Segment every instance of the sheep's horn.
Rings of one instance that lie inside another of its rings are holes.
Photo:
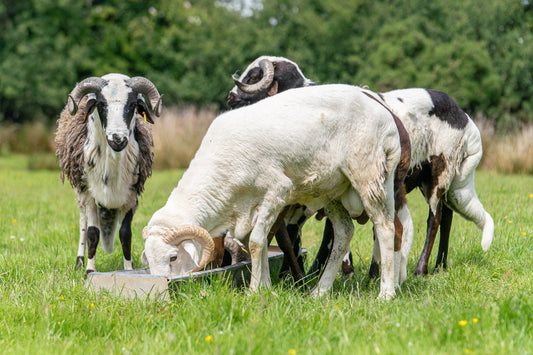
[[[262,59],[259,63],[259,67],[263,70],[263,76],[260,81],[254,84],[248,84],[242,83],[239,79],[235,73],[232,77],[235,83],[239,88],[239,89],[245,93],[251,94],[255,94],[266,90],[271,84],[274,78],[274,68],[273,64],[270,60],[266,59]]]
[[[231,257],[231,263],[232,265],[242,261],[250,260],[250,256],[244,245],[237,240],[231,237],[226,237],[224,240],[224,249],[228,251]]]
[[[89,77],[78,83],[68,96],[68,109],[71,115],[74,115],[77,111],[79,102],[86,94],[101,91],[102,88],[107,84],[107,80],[103,79],[99,77]]]
[[[149,79],[142,77],[134,77],[127,80],[126,81],[128,85],[135,91],[142,94],[146,95],[150,101],[153,112],[158,118],[161,114],[162,106],[161,102],[162,100],[162,95],[160,95],[156,87]]]
[[[194,268],[191,272],[202,271],[206,265],[212,261],[215,246],[212,238],[206,230],[198,226],[192,225],[183,225],[169,229],[167,234],[163,236],[163,241],[168,244],[176,245],[176,246],[187,240],[196,241],[202,246],[202,255],[198,267]]]

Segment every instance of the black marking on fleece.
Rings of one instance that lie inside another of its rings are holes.
[[[137,93],[130,91],[128,94],[126,102],[124,106],[123,117],[125,123],[126,123],[127,127],[130,127],[130,124],[134,116],[136,108],[137,108]]]
[[[119,231],[119,235],[122,247],[123,253],[124,258],[129,261],[132,259],[131,254],[131,243],[132,237],[131,224],[134,212],[131,208],[126,214],[123,220]]]
[[[104,131],[107,126],[108,106],[106,99],[100,94],[102,93],[97,93],[97,106],[98,114],[101,124],[104,129]]]
[[[99,229],[97,227],[93,226],[89,226],[88,229],[87,235],[88,239],[88,258],[90,259],[94,258],[99,241],[100,233]]]
[[[464,111],[458,106],[454,100],[445,93],[436,90],[426,89],[431,98],[433,104],[433,108],[429,112],[429,116],[434,115],[442,121],[448,123],[452,127],[456,129],[464,129],[468,123],[468,118]]]

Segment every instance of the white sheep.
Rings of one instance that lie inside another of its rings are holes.
[[[153,123],[151,112],[148,108],[143,95],[147,97],[156,117],[161,114],[161,97],[153,83],[142,77],[130,77],[120,74],[109,74],[102,77],[90,77],[77,84],[68,97],[68,103],[61,113],[59,120],[55,139],[56,151],[62,171],[61,176],[63,182],[65,174],[74,189],[80,211],[80,236],[77,256],[76,267],[83,267],[84,263],[86,243],[88,247],[87,273],[95,271],[95,255],[98,242],[102,241],[103,248],[108,254],[113,251],[115,234],[120,220],[121,226],[119,233],[124,259],[124,269],[132,269],[131,250],[131,222],[138,204],[138,196],[142,193],[146,179],[151,175],[151,167],[153,160],[151,131],[145,121]]]
[[[391,113],[380,104],[366,96],[359,87],[343,85],[325,85],[289,91],[244,108],[227,112],[216,118],[210,127],[189,167],[163,207],[154,213],[144,231],[145,247],[143,258],[149,265],[152,274],[173,275],[179,268],[179,244],[186,240],[196,239],[202,246],[202,260],[197,267],[203,267],[209,260],[213,246],[211,237],[230,232],[236,239],[248,241],[252,264],[251,290],[271,286],[267,255],[267,236],[273,224],[284,207],[301,203],[314,211],[324,207],[336,233],[331,255],[323,275],[313,293],[321,295],[330,289],[343,256],[346,252],[353,232],[352,218],[366,212],[373,222],[382,255],[382,271],[380,298],[389,299],[395,296],[394,281],[394,220],[393,174],[400,158],[400,144],[398,132]]]
[[[379,98],[398,116],[408,132],[411,143],[410,169],[405,181],[405,187],[408,192],[417,187],[421,189],[430,207],[425,245],[414,274],[426,274],[428,261],[439,224],[442,228],[436,267],[441,266],[446,267],[449,233],[454,210],[468,220],[472,221],[483,231],[481,243],[483,250],[487,250],[492,242],[494,227],[492,218],[484,209],[476,194],[474,183],[474,173],[482,155],[482,145],[479,131],[473,122],[447,94],[438,91],[426,89],[403,89],[378,94]],[[229,106],[233,108],[245,106],[289,89],[313,85],[313,81],[306,78],[296,63],[282,57],[262,56],[253,61],[239,77],[234,75],[235,86],[228,95],[227,100]],[[407,260],[412,241],[412,226],[407,208],[399,212],[405,215],[401,219],[408,222],[404,226],[404,239],[402,243],[402,262],[401,279],[405,280]],[[319,257],[312,270],[317,269],[324,264],[328,254],[328,245],[333,237],[333,232],[327,223],[325,234],[319,253]],[[348,273],[352,272],[351,257],[346,259],[347,264],[342,267]],[[371,274],[375,275],[377,271],[377,264],[372,262]],[[374,252],[375,257],[380,257],[377,248]],[[376,96],[371,91],[365,90],[369,95]]]

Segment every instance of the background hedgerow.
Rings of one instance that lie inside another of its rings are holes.
[[[155,169],[166,169],[187,168],[210,124],[220,111],[212,107],[199,107],[188,105],[182,105],[165,108],[161,116],[152,127],[152,131],[154,138]],[[476,124],[480,129],[482,136],[484,152],[483,158],[478,169],[510,174],[515,173],[522,173],[533,174],[533,125],[521,125],[519,129],[513,130],[503,134],[497,132],[494,122],[479,114],[475,119]],[[53,135],[55,131],[55,125],[50,127],[41,122],[32,124],[28,123],[22,125],[8,124],[0,125],[0,155],[25,154],[30,156],[27,168],[32,169],[58,169],[57,161],[53,153],[54,149]]]

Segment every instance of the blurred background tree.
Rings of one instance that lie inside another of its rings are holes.
[[[164,95],[166,105],[183,103],[224,108],[225,95],[232,86],[231,73],[243,70],[252,59],[265,54],[284,56],[297,62],[307,76],[319,83],[341,82],[368,86],[376,92],[409,87],[427,87],[447,92],[472,116],[480,113],[495,121],[502,129],[533,120],[533,7],[529,0],[433,0],[412,0],[401,2],[386,0],[154,0],[4,0],[0,5],[0,121],[19,123],[36,120],[54,122],[76,82],[93,75],[100,76],[110,72],[120,72],[131,76],[142,75],[153,81]]]

